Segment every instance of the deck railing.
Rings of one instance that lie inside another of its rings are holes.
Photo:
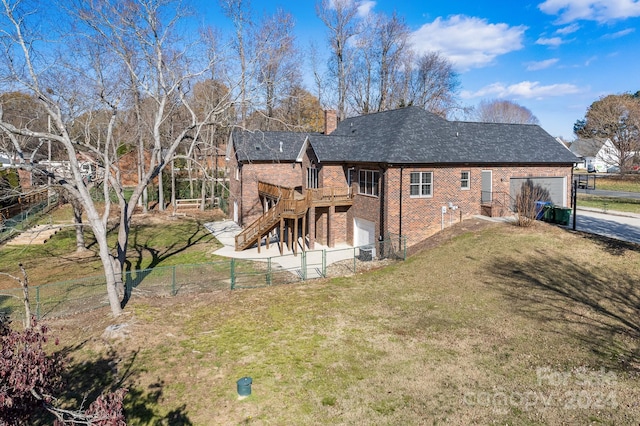
[[[275,226],[281,217],[290,218],[298,218],[305,214],[309,208],[314,205],[349,204],[353,201],[353,194],[350,187],[339,188],[333,187],[329,187],[314,189],[308,189],[304,198],[296,199],[294,189],[259,181],[258,186],[259,193],[270,195],[278,199],[276,205],[250,224],[240,233],[235,238],[236,246],[236,250],[242,250],[250,246],[255,240]]]
[[[258,181],[258,191],[259,193],[268,195],[278,199],[289,199],[294,197],[295,190],[292,188],[286,187],[265,182],[261,181]]]

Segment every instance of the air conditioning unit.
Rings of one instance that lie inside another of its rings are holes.
[[[366,246],[360,247],[359,252],[359,257],[358,255],[359,260],[364,261],[371,261],[375,259],[376,255],[376,251],[375,246],[371,245],[373,246]]]

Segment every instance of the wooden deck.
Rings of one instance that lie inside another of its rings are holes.
[[[274,229],[279,226],[282,235],[284,231],[284,220],[303,220],[303,229],[305,229],[306,215],[310,207],[337,206],[353,205],[353,194],[350,187],[339,188],[331,187],[312,189],[307,189],[303,194],[292,188],[284,187],[264,182],[258,182],[258,191],[260,195],[269,196],[277,200],[275,207],[266,212],[236,236],[236,250],[241,251],[255,244],[260,242],[264,236]],[[297,241],[297,227],[294,227],[293,241]]]

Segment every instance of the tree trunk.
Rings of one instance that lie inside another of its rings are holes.
[[[22,263],[20,263],[19,266],[23,275],[23,279],[19,281],[23,289],[23,293],[24,299],[23,299],[25,310],[25,329],[30,329],[32,325],[31,320],[31,315],[29,299],[28,288],[28,277],[25,269]]]
[[[163,185],[163,181],[162,170],[160,170],[157,177],[158,181],[158,201],[159,211],[165,211],[165,204],[163,191],[164,191]],[[162,157],[161,150],[158,154],[158,162],[159,164],[162,160],[161,155]]]
[[[73,209],[75,226],[76,236],[76,252],[78,253],[86,251],[85,241],[83,232],[84,228],[82,220],[82,213],[83,211],[81,206],[74,202],[72,203]]]
[[[201,180],[201,201],[200,210],[203,211],[205,210],[206,198],[206,186],[207,186],[203,175],[203,177]]]
[[[118,282],[122,283],[122,276],[117,277],[114,267],[114,260],[109,248],[106,235],[106,232],[94,232],[99,248],[99,253],[105,273],[107,292],[109,303],[113,316],[119,316],[122,312],[122,308],[117,290]]]

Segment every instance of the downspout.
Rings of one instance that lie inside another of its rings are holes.
[[[403,193],[403,173],[404,167],[400,167],[400,173],[399,192],[400,190],[399,199],[399,237],[403,236],[402,235],[402,215]]]
[[[385,222],[386,214],[385,216],[386,196],[386,177],[387,169],[382,169],[381,178],[382,181],[380,187],[381,187],[380,196],[380,212],[379,235],[378,240],[383,242],[385,233]]]

